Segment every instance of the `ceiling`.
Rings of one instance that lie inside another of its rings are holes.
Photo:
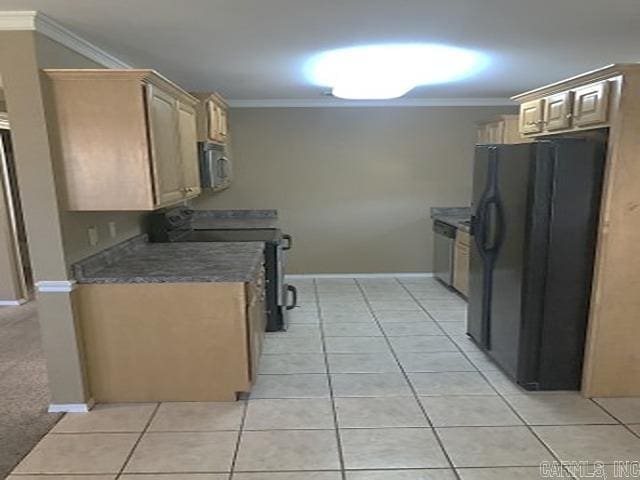
[[[190,90],[217,90],[230,99],[243,100],[285,99],[322,101],[324,88],[312,85],[304,78],[304,62],[313,55],[327,49],[382,42],[435,42],[478,50],[490,56],[492,64],[476,76],[454,83],[416,88],[407,96],[420,99],[439,98],[504,98],[526,90],[611,63],[640,61],[640,0],[181,0],[0,0],[0,10],[39,10],[87,40],[136,67],[154,68]]]

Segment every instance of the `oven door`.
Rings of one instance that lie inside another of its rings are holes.
[[[277,262],[279,286],[278,291],[278,305],[283,309],[283,315],[285,310],[291,310],[297,306],[297,289],[292,285],[288,285],[285,278],[287,251],[291,249],[293,243],[291,235],[283,234],[282,239],[278,245],[277,252]]]

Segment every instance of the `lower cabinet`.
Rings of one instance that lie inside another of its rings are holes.
[[[454,262],[453,285],[455,289],[466,297],[468,295],[469,273],[470,249],[470,237],[469,233],[457,229],[454,251]]]
[[[86,368],[91,397],[97,402],[222,401],[236,401],[238,392],[248,392],[255,378],[265,330],[266,316],[264,304],[264,275],[250,283],[170,283],[81,285],[74,293],[75,303],[84,349]]]

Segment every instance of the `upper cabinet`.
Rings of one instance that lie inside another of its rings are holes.
[[[518,122],[519,116],[515,114],[513,115],[501,115],[490,120],[478,123],[477,130],[477,144],[510,144],[527,142],[530,141],[520,135],[518,128]]]
[[[196,108],[199,101],[168,80],[151,70],[45,70],[47,91],[47,114],[53,118],[48,123],[55,161],[59,164],[66,197],[67,209],[77,211],[153,210],[189,199],[200,194],[196,130]]]
[[[198,128],[198,141],[225,144],[228,142],[228,106],[223,97],[216,93],[191,93],[196,97],[201,100],[198,110],[197,120]]]
[[[544,101],[544,127],[549,131],[565,129],[570,127],[571,123],[573,100],[573,91],[568,91],[546,97]]]
[[[607,122],[609,93],[610,84],[606,81],[604,81],[582,87],[575,90],[575,96],[573,116],[573,122],[575,126],[586,126],[596,124],[601,124]]]
[[[524,103],[520,106],[520,126],[519,130],[522,135],[527,134],[542,132],[544,100],[535,100]]]
[[[551,93],[545,94],[540,91],[529,92],[513,98],[521,102],[520,109],[519,131],[523,135],[528,137],[597,128],[609,127],[609,113],[612,95],[619,87],[620,77],[614,77],[608,79],[575,86],[575,88],[554,89],[553,85],[544,89]]]

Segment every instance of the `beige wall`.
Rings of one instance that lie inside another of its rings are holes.
[[[476,121],[502,113],[511,113],[514,109],[495,107],[406,107],[402,108],[290,108],[234,109],[231,113],[235,178],[233,186],[225,192],[204,197],[194,202],[195,208],[278,208],[284,228],[294,236],[295,246],[291,253],[289,272],[297,273],[429,272],[432,268],[432,234],[428,213],[431,206],[469,205],[471,190],[471,173]]]

